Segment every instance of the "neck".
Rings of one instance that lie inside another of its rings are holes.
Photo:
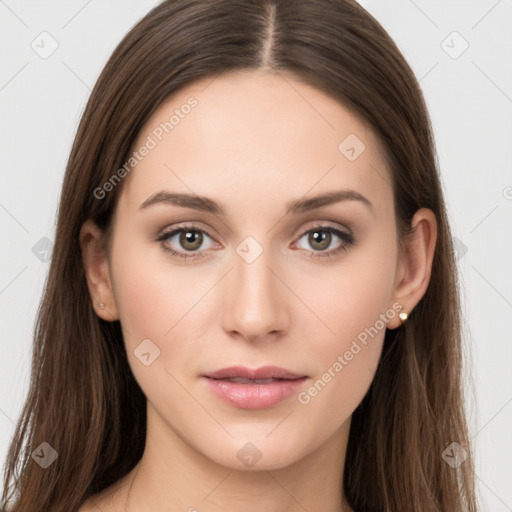
[[[179,510],[190,512],[206,512],[230,509],[239,509],[245,512],[258,512],[265,510],[276,512],[290,512],[321,509],[327,512],[350,512],[350,508],[345,502],[342,482],[344,464],[350,419],[325,442],[305,456],[283,466],[277,460],[264,465],[264,455],[255,467],[245,470],[220,464],[205,456],[184,440],[148,405],[148,425],[145,449],[143,456],[135,468],[119,483],[119,499],[123,512],[135,512]]]

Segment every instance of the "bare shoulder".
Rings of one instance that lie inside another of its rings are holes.
[[[93,495],[86,499],[78,509],[77,512],[123,512],[124,508],[122,505],[126,499],[126,492],[127,488],[126,483],[126,477],[119,480],[107,488],[98,493]]]
[[[93,502],[91,498],[88,498],[80,507],[77,511],[78,512],[97,512],[101,510]]]
[[[91,496],[87,499],[84,502],[76,512],[109,512],[113,509],[109,508],[106,508],[106,504],[104,498],[102,497],[102,493],[98,493],[98,494]]]
[[[80,506],[76,512],[124,512],[124,504],[126,501],[129,489],[129,485],[128,484],[135,473],[135,467],[128,474],[118,480],[108,487],[99,492],[88,497]]]
[[[116,512],[119,510],[116,506],[116,493],[111,490],[113,489],[108,489],[96,494],[91,496],[85,500],[77,511],[78,512]]]

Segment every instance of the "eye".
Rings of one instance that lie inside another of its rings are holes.
[[[202,257],[199,253],[212,247],[211,243],[204,246],[204,242],[213,239],[206,231],[195,226],[180,226],[163,232],[157,236],[156,240],[160,242],[162,247],[165,251],[178,258],[186,259]]]
[[[162,249],[176,258],[184,260],[203,257],[207,249],[211,249],[214,245],[214,238],[206,231],[194,225],[182,225],[177,227],[165,230],[156,236],[155,240],[161,243]],[[351,233],[328,225],[318,225],[304,232],[295,244],[299,244],[299,248],[305,249],[310,252],[310,257],[317,258],[333,257],[346,250],[354,244],[355,240]],[[300,246],[302,238],[313,250]]]
[[[307,230],[301,236],[296,243],[298,243],[305,238],[306,242],[312,249],[310,256],[315,258],[332,257],[346,250],[353,245],[355,241],[352,234],[331,226],[319,225]],[[336,243],[336,239],[340,240]],[[307,249],[307,247],[299,247]]]

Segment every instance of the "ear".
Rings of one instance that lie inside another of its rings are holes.
[[[79,241],[82,252],[82,258],[87,282],[94,308],[99,317],[107,321],[113,321],[119,319],[117,307],[115,300],[110,277],[109,263],[106,250],[103,243],[104,240],[103,233],[92,220],[87,220],[82,226],[79,236]],[[104,307],[99,307],[101,303]]]
[[[411,222],[412,232],[405,239],[400,254],[397,270],[397,276],[392,303],[398,302],[404,308],[400,311],[410,314],[426,292],[430,280],[433,260],[437,238],[437,223],[435,215],[430,209],[422,208],[415,213]],[[398,315],[389,321],[387,328],[392,329],[400,326],[401,322]]]

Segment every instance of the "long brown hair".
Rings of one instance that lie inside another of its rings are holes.
[[[193,81],[237,70],[262,69],[285,72],[333,97],[371,125],[383,144],[392,174],[396,218],[402,240],[417,209],[430,208],[437,216],[438,238],[429,288],[402,328],[386,331],[382,356],[373,383],[353,415],[344,470],[344,493],[355,511],[429,511],[464,512],[476,510],[472,454],[468,436],[462,389],[462,354],[458,287],[451,238],[438,172],[430,120],[418,82],[391,38],[376,20],[353,0],[166,0],[151,11],[130,30],[109,59],[92,92],[74,140],[63,183],[53,255],[35,328],[30,389],[9,450],[4,478],[3,506],[13,499],[11,512],[74,512],[86,498],[106,488],[130,471],[143,454],[146,430],[146,400],[129,368],[119,322],[104,322],[95,314],[87,287],[78,239],[82,223],[89,218],[108,231],[122,183],[100,200],[93,194],[122,166],[141,127],[164,99]],[[44,441],[58,452],[57,461],[43,470],[30,455]],[[453,468],[441,454],[454,441],[469,455],[460,466]]]

